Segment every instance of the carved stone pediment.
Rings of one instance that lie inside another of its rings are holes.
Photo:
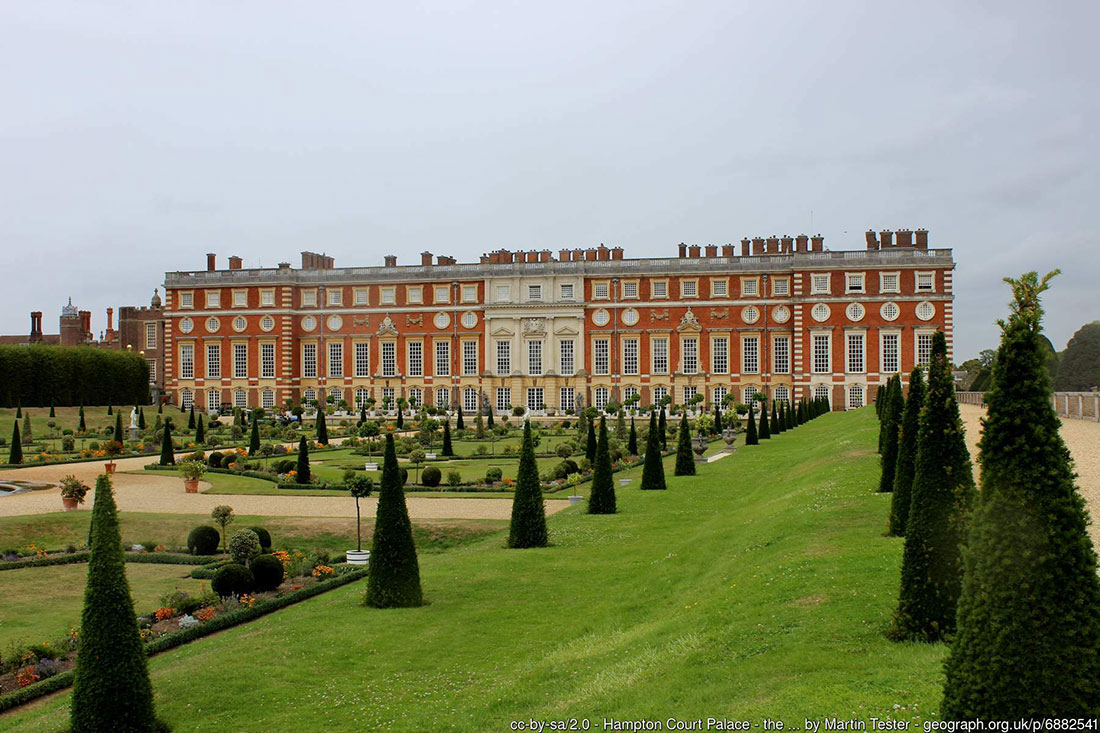
[[[690,306],[683,316],[677,328],[678,331],[701,331],[701,327],[697,319]]]
[[[542,334],[547,332],[547,323],[545,318],[524,318],[521,323],[522,334]]]
[[[495,327],[490,333],[494,336],[510,336],[514,335],[514,329],[509,325],[502,324]]]
[[[387,314],[382,321],[377,331],[377,335],[390,334],[396,335],[398,332],[397,328],[390,316]]]

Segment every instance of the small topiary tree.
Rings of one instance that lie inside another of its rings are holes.
[[[424,468],[421,474],[421,484],[428,487],[436,487],[441,483],[442,477],[442,472],[437,466],[429,465]]]
[[[237,532],[233,535],[229,542],[229,551],[233,561],[242,565],[248,567],[253,557],[259,555],[261,551],[261,547],[259,538],[256,533],[249,529],[245,529]]]
[[[779,409],[778,405],[780,404],[778,400],[772,400],[771,416],[769,426],[771,436],[772,435],[777,435],[782,432],[782,429],[779,420]]]
[[[461,405],[458,405],[456,409],[456,430],[460,431],[465,430],[463,411]]]
[[[21,464],[23,461],[23,455],[19,429],[18,420],[15,420],[13,427],[13,432],[9,456],[8,464]]]
[[[443,419],[443,426],[442,453],[443,457],[453,457],[454,455],[451,436],[448,419]]]
[[[194,403],[192,402],[190,406],[188,422],[187,427],[188,430],[196,430],[196,425]],[[110,406],[107,414],[110,414]]]
[[[234,509],[227,505],[219,505],[212,510],[211,517],[221,528],[221,534],[223,542],[223,551],[228,552],[226,529],[235,519]]]
[[[272,548],[272,539],[269,531],[259,525],[247,528],[256,534],[259,541],[262,552],[266,552]]]
[[[282,583],[285,576],[285,569],[283,563],[276,557],[272,555],[261,555],[252,560],[250,568],[253,574],[256,590],[262,592],[276,590]]]
[[[616,414],[616,427],[615,432],[616,438],[620,441],[627,441],[627,432],[625,420],[625,412],[621,407]]]
[[[173,442],[171,432],[171,421],[165,423],[163,430],[161,450],[159,461],[159,465],[175,465]]]
[[[201,446],[205,443],[206,437],[205,433],[206,423],[206,415],[200,414],[197,419],[195,429],[195,442],[196,446]]]
[[[116,506],[109,477],[102,475],[97,478],[91,524],[88,572],[74,674],[70,724],[73,731],[114,731],[137,733],[165,729],[155,718],[152,687],[148,674],[145,646],[140,635],[127,580]]]
[[[321,445],[328,445],[329,439],[327,428],[325,408],[322,406],[318,408],[316,424],[317,438],[317,442]]]
[[[880,480],[878,488],[879,493],[892,492],[894,488],[894,481],[897,463],[899,431],[904,410],[904,402],[900,380],[892,380],[885,396],[885,402],[882,415],[880,436],[882,436],[880,468]]]
[[[588,514],[612,514],[617,511],[616,500],[610,456],[608,435],[605,416],[601,416],[599,434],[593,471],[593,480],[588,505]]]
[[[387,433],[374,534],[365,604],[376,608],[409,607],[422,605],[423,601],[416,550],[399,473],[393,435]]]
[[[253,419],[251,429],[248,454],[251,457],[255,456],[260,450],[261,445],[260,441],[258,421],[257,419]]]
[[[760,400],[761,405],[761,409],[759,421],[757,428],[757,436],[759,440],[766,440],[771,438],[771,432],[768,417],[768,413],[766,400]]]
[[[238,563],[230,563],[219,569],[215,574],[211,582],[211,588],[215,594],[221,597],[237,596],[252,592],[255,587],[255,578],[253,572],[247,567]]]
[[[216,553],[221,537],[218,530],[208,525],[199,525],[190,532],[187,539],[187,543],[188,551],[193,555],[212,555]]]
[[[894,485],[888,529],[888,534],[892,536],[904,536],[910,510],[912,484],[914,475],[920,412],[924,401],[924,383],[921,367],[915,367],[910,375],[908,396],[906,400],[899,430],[896,467],[894,475]]]
[[[502,480],[502,469],[498,467],[490,467],[486,472],[485,480],[488,485]]]
[[[590,463],[594,463],[597,450],[597,440],[596,433],[593,422],[589,419],[587,427],[586,446],[585,454]]]
[[[678,440],[676,458],[674,472],[674,476],[695,475],[696,472],[691,441],[690,428],[685,410],[682,416],[680,427],[678,431]]]
[[[747,446],[752,445],[758,445],[759,442],[754,413],[756,400],[749,400],[749,408],[745,443]]]
[[[82,403],[79,408],[79,419],[78,430],[82,433],[87,431],[86,424],[84,408]]]
[[[629,454],[633,456],[639,455],[638,450],[638,443],[634,416],[632,414],[630,425],[627,448]],[[655,426],[652,427],[655,431]]]
[[[300,438],[296,470],[296,482],[300,484],[305,484],[310,483],[311,479],[309,459],[309,450],[305,435]]]
[[[658,416],[658,435],[660,442],[662,451],[667,450],[667,428],[666,415],[664,405],[661,405]]]
[[[663,490],[667,488],[665,478],[655,412],[651,412],[649,429],[647,437],[643,471],[640,489],[645,490]]]
[[[536,460],[530,420],[526,420],[524,427],[524,432],[513,502],[508,542],[508,548],[518,548],[544,547],[548,545],[548,538],[543,497]]]

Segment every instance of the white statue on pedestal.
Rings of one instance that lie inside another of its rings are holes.
[[[133,407],[130,416],[130,424],[129,426],[131,430],[136,430],[139,428],[138,419],[138,412],[136,407]]]

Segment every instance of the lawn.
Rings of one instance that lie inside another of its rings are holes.
[[[442,554],[420,556],[427,607],[381,611],[361,607],[362,582],[152,659],[151,668],[159,712],[177,730],[509,730],[509,720],[583,718],[600,727],[603,719],[781,718],[789,727],[826,716],[928,720],[939,707],[943,645],[893,644],[884,639],[897,592],[901,540],[883,537],[890,496],[875,494],[877,421],[871,408],[823,418],[699,469],[697,477],[669,478],[669,492],[638,492],[636,482],[618,490],[619,514],[589,517],[577,506],[549,518],[553,547],[537,550],[506,550],[497,535]],[[61,730],[67,722],[67,693],[0,717],[0,728],[17,731]],[[257,660],[264,674],[242,674],[233,659]]]
[[[18,569],[0,572],[0,595],[3,599],[0,609],[0,655],[10,656],[13,645],[38,644],[66,637],[70,628],[79,625],[88,565],[80,564]],[[126,567],[131,593],[138,613],[146,613],[160,606],[160,597],[175,589],[197,591],[201,581],[188,577],[193,566],[129,563]]]

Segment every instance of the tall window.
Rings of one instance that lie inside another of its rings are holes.
[[[496,389],[496,408],[497,412],[504,412],[510,409],[511,401],[511,388],[503,387]]]
[[[729,371],[729,341],[727,337],[719,337],[712,340],[712,372],[716,374],[727,374]]]
[[[302,345],[302,373],[304,378],[317,378],[317,345],[313,343],[306,343]]]
[[[609,400],[609,389],[606,387],[598,387],[594,389],[594,406],[598,410],[603,410],[606,406]]]
[[[180,346],[180,378],[185,379],[194,379],[194,346],[191,344],[185,344]]]
[[[560,372],[562,376],[572,376],[575,370],[574,349],[574,340],[563,340],[559,342],[560,362]]]
[[[683,404],[689,404],[698,394],[698,387],[694,386],[685,386],[683,389]]]
[[[717,405],[723,405],[727,395],[728,395],[728,389],[724,386],[718,386],[713,389],[713,402]]]
[[[544,397],[544,388],[540,387],[535,387],[531,388],[527,388],[526,395],[527,399],[526,404],[527,411],[534,411],[541,410],[542,406],[545,402]]]
[[[625,387],[623,390],[623,394],[624,402],[629,400],[638,395],[639,391],[637,387]]]
[[[757,374],[760,370],[759,347],[759,336],[744,336],[742,339],[742,373],[747,374]]]
[[[149,367],[149,383],[155,385],[157,382],[156,374],[157,366],[157,360],[153,359],[146,359]]]
[[[814,334],[812,337],[811,348],[812,352],[811,363],[813,373],[823,374],[831,372],[830,365],[830,336],[827,334]]]
[[[511,341],[496,341],[496,371],[498,375],[506,375],[510,374],[512,370],[511,361]]]
[[[926,365],[930,363],[930,359],[932,344],[933,334],[929,333],[917,333],[917,365]]]
[[[308,405],[312,405],[317,399],[317,391],[312,388],[307,388],[303,394],[303,403]]]
[[[746,386],[743,391],[743,402],[746,404],[751,404],[755,394],[758,392],[757,388],[754,386]]]
[[[821,399],[830,400],[830,388],[826,385],[818,385],[814,387],[813,395],[817,399]]]
[[[900,369],[900,334],[894,333],[884,333],[882,336],[882,344],[881,373],[897,373]]]
[[[668,389],[662,386],[658,386],[653,388],[653,399],[655,405],[660,406],[668,395]]]
[[[275,344],[271,343],[263,343],[260,345],[261,365],[261,378],[275,378]]]
[[[850,385],[848,389],[848,409],[854,409],[863,407],[864,403],[864,390],[862,385]]]
[[[669,359],[668,338],[652,338],[651,343],[652,373],[657,374],[667,374],[669,370]]]
[[[247,407],[247,394],[245,390],[239,388],[234,391],[234,407],[243,408]]]
[[[207,392],[207,411],[212,413],[218,411],[220,407],[220,399],[221,401],[220,391],[215,389],[209,389]]]
[[[534,376],[541,375],[543,372],[542,348],[543,344],[542,340],[531,340],[527,342],[528,354],[528,374]]]
[[[382,342],[381,347],[382,377],[391,377],[396,375],[396,342]]]
[[[436,388],[435,401],[435,407],[443,409],[450,409],[450,389],[445,387]]]
[[[233,373],[234,378],[248,378],[247,344],[233,344]]]
[[[370,377],[369,366],[369,342],[356,342],[354,345],[354,368],[356,377]]]
[[[462,343],[463,363],[463,367],[462,371],[463,375],[476,375],[478,368],[478,343],[475,341],[465,341]]]
[[[355,407],[364,408],[370,392],[365,388],[360,387],[354,391]]]
[[[790,373],[790,341],[789,337],[784,336],[774,337],[773,344],[773,367],[772,371],[775,373]]]
[[[423,376],[423,342],[410,342],[406,341],[407,357],[407,368],[409,376]]]
[[[623,373],[627,375],[637,375],[639,372],[639,358],[638,339],[634,338],[623,339]]]
[[[270,389],[266,389],[261,392],[261,407],[265,409],[270,409],[274,407],[275,403],[275,391]]]
[[[382,402],[383,406],[388,405],[390,410],[396,409],[395,394],[395,388],[389,387],[383,387],[381,390]]]
[[[559,405],[562,412],[575,410],[576,405],[575,398],[575,388],[571,387],[562,387],[560,390],[560,398]]]
[[[207,344],[207,361],[206,378],[219,378],[221,375],[221,357],[220,344],[216,343]]]
[[[783,385],[775,386],[774,396],[775,400],[779,402],[789,403],[790,393],[788,387]]]
[[[594,374],[599,375],[606,375],[610,373],[609,355],[610,351],[609,346],[611,342],[607,339],[596,339],[594,342],[593,356]]]
[[[437,341],[435,344],[435,370],[434,374],[437,376],[449,376],[451,373],[451,353],[449,341]]]
[[[479,407],[478,402],[478,391],[474,388],[468,387],[463,390],[463,410],[469,413],[476,413]]]
[[[339,341],[328,342],[327,366],[329,377],[342,377],[344,373],[343,360],[343,343]]]
[[[416,386],[409,389],[408,396],[408,400],[410,404],[414,408],[423,404],[422,390]]]
[[[698,338],[685,338],[682,343],[683,347],[683,372],[686,374],[697,374],[699,365]]]
[[[145,349],[149,350],[157,348],[157,323],[145,323]]]

